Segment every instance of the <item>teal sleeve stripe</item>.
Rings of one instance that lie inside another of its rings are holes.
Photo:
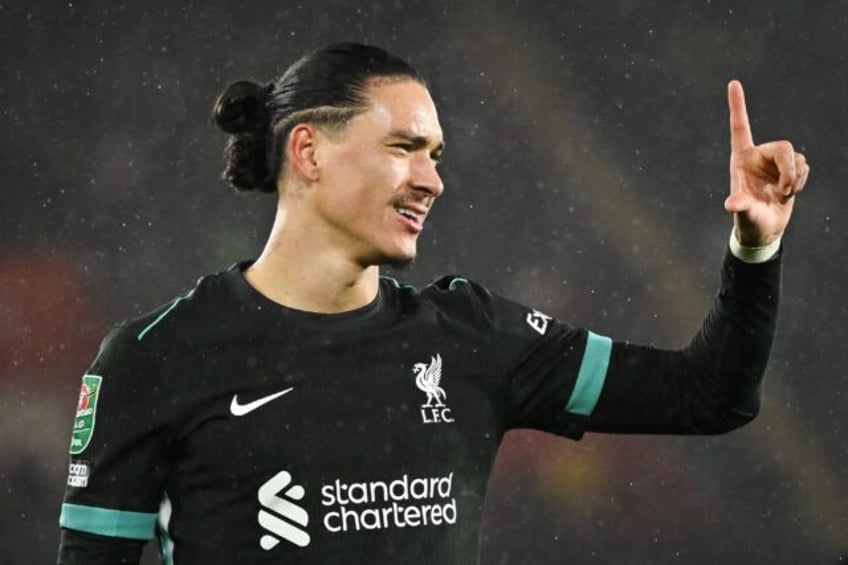
[[[60,518],[60,526],[66,528],[88,533],[112,537],[141,540],[151,540],[154,536],[157,514],[107,509],[74,504],[63,503]]]
[[[612,339],[589,332],[581,365],[575,385],[565,409],[567,412],[587,416],[591,415],[600,396],[606,378],[612,347]]]

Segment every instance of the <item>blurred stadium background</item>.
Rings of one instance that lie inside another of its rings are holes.
[[[588,436],[578,443],[530,432],[509,434],[492,479],[482,543],[484,563],[848,563],[848,406],[845,238],[848,110],[848,4],[841,2],[614,1],[336,2],[29,2],[0,0],[0,156],[4,180],[0,233],[0,561],[14,565],[54,561],[69,436],[80,378],[110,324],[153,308],[192,284],[196,277],[258,253],[273,216],[273,197],[235,195],[220,179],[224,138],[208,121],[212,102],[225,84],[240,78],[271,79],[303,52],[340,39],[376,43],[407,58],[429,77],[448,142],[442,170],[447,187],[421,243],[421,260],[401,277],[419,286],[446,272],[462,272],[500,292],[569,321],[621,339],[673,347],[684,345],[710,304],[730,224],[723,210],[729,154],[725,86],[733,76],[744,81],[756,141],[788,137],[808,155],[814,169],[786,240],[785,298],[761,416],[750,426],[726,436],[704,438]]]

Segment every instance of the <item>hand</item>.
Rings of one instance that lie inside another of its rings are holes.
[[[781,236],[789,222],[796,194],[803,189],[809,175],[810,168],[803,154],[796,152],[790,142],[783,140],[754,145],[741,82],[734,80],[728,84],[728,100],[730,112],[731,145],[730,174],[730,195],[724,202],[725,209],[733,214],[737,240],[744,246],[755,247],[765,246]]]

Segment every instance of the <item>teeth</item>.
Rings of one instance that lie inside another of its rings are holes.
[[[418,215],[414,212],[405,208],[399,207],[395,209],[402,215],[413,220],[417,220],[418,219]]]

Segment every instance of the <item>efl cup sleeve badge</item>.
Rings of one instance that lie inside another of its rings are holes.
[[[82,377],[82,383],[76,413],[70,448],[70,455],[77,455],[83,452],[89,444],[94,430],[96,415],[96,411],[102,380],[102,376],[87,374]]]

